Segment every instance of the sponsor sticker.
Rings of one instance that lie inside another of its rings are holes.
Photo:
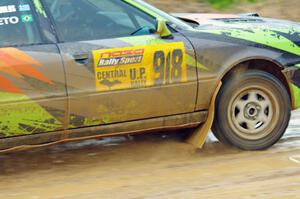
[[[31,14],[26,14],[28,15],[21,15],[21,21],[25,23],[28,23],[33,22],[33,18]]]
[[[11,13],[13,13],[17,11],[16,6],[14,5],[9,5],[5,6],[0,6],[0,14]]]
[[[186,61],[186,55],[184,45],[181,41],[174,43],[158,44],[146,46],[140,46],[121,48],[99,50],[93,51],[96,85],[97,91],[104,91],[125,89],[147,87],[156,85],[173,84],[171,83],[183,82],[187,80]]]
[[[140,48],[142,49],[123,50],[107,52],[105,52],[100,55],[100,59],[98,63],[98,67],[113,66],[121,65],[125,65],[141,63],[142,61],[145,50],[145,49]]]
[[[13,17],[4,17],[0,18],[0,26],[5,25],[14,24],[18,24],[19,22],[19,18],[15,16],[11,16]]]
[[[18,8],[19,11],[22,12],[30,11],[31,9],[29,4],[21,4],[23,5],[19,5]]]

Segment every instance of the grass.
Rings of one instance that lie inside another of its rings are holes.
[[[235,5],[236,4],[243,2],[246,2],[255,3],[260,0],[199,0],[197,1],[205,2],[211,5],[213,8],[218,9],[226,9],[231,7]]]

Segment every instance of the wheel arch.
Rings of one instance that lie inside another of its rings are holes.
[[[288,79],[283,72],[284,68],[281,64],[274,61],[274,60],[262,57],[253,57],[241,60],[237,62],[226,68],[223,73],[219,77],[216,85],[217,85],[211,100],[209,108],[209,113],[215,112],[215,100],[218,95],[221,88],[224,84],[228,78],[232,77],[233,73],[240,72],[247,70],[257,69],[260,70],[265,71],[274,75],[279,78],[279,79],[284,85],[288,92],[290,96],[291,104],[294,105],[294,98],[291,86],[289,83]],[[207,137],[209,131],[212,127],[213,121],[216,114],[212,114],[204,124],[197,129],[195,131],[188,139],[187,142],[194,145],[197,148],[202,148],[204,144]]]
[[[227,81],[233,74],[237,74],[246,70],[254,70],[252,69],[261,70],[267,72],[273,75],[279,79],[283,84],[287,90],[289,94],[291,102],[292,107],[294,107],[295,102],[294,101],[294,97],[293,90],[287,76],[285,75],[283,71],[285,68],[284,66],[277,62],[272,59],[271,59],[264,57],[252,57],[250,58],[244,59],[231,65],[231,67],[228,67],[221,76],[220,78],[223,83]]]

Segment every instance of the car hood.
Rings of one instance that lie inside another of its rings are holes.
[[[229,18],[236,18],[240,17],[238,15],[230,14],[222,14],[212,13],[206,14],[188,13],[173,13],[172,15],[185,21],[190,22],[194,22],[199,24],[201,23],[205,23],[212,22],[212,20],[224,19]]]
[[[246,27],[261,28],[276,27],[274,28],[282,27],[286,28],[287,27],[295,26],[299,26],[299,23],[294,22],[285,20],[281,20],[266,18],[259,17],[259,15],[255,13],[235,14],[219,14],[213,13],[207,14],[185,13],[173,13],[174,16],[183,20],[191,24],[195,27],[201,28],[205,27],[210,26],[210,28],[231,28],[235,27],[246,28]]]
[[[184,14],[175,14],[175,16],[189,23],[194,27],[194,31],[198,32],[207,33],[218,35],[222,37],[228,38],[228,37],[236,39],[245,40],[254,43],[256,43],[275,48],[281,50],[300,56],[300,24],[292,21],[272,19],[259,17],[254,14],[230,15],[232,14],[194,14],[186,13]]]

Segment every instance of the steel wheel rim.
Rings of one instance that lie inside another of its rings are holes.
[[[279,104],[276,98],[272,92],[260,86],[251,86],[243,89],[236,94],[232,99],[228,108],[228,113],[229,123],[235,134],[242,138],[249,140],[258,140],[263,138],[270,134],[275,127],[275,125],[278,121],[278,117]]]

